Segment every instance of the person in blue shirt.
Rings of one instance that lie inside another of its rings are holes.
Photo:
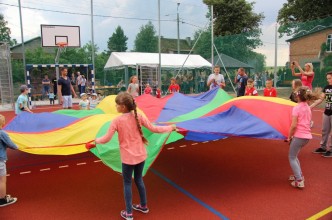
[[[28,106],[28,98],[27,94],[29,93],[29,89],[26,85],[22,85],[20,88],[20,91],[21,93],[18,98],[15,104],[15,114],[17,115],[25,111],[32,113]]]
[[[11,196],[6,194],[6,177],[7,173],[6,166],[7,156],[6,149],[9,148],[14,149],[14,150],[18,149],[17,145],[14,144],[6,132],[2,130],[2,129],[5,124],[5,117],[2,115],[0,115],[0,207],[6,206],[15,203],[17,200],[17,198]]]

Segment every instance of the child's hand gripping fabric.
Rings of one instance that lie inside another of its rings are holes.
[[[96,147],[95,141],[91,141],[87,143],[86,142],[85,146],[87,150],[89,150]]]

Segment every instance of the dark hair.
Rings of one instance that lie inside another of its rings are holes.
[[[68,68],[65,67],[61,67],[60,69],[60,73],[61,72],[66,69]]]
[[[328,72],[327,71],[326,75],[332,75],[332,71]]]
[[[299,100],[300,101],[302,102],[315,100],[319,99],[320,94],[317,93],[319,92],[313,92],[308,88],[310,87],[304,86],[300,86],[302,87],[298,88],[297,92],[297,96]]]
[[[219,68],[220,70],[220,66],[219,65],[215,65],[214,68],[215,70],[215,68]]]
[[[146,144],[148,144],[148,142],[146,138],[145,138],[143,134],[141,125],[138,119],[137,112],[137,108],[136,103],[132,95],[127,92],[121,92],[116,96],[115,100],[116,104],[121,105],[125,105],[129,112],[130,111],[134,111],[137,127],[141,135],[143,143]]]

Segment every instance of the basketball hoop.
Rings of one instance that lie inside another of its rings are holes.
[[[61,48],[63,48],[67,47],[68,43],[66,42],[60,42],[56,43],[57,46]]]
[[[57,42],[56,44],[58,47],[58,51],[61,52],[66,52],[66,50],[68,43],[66,42]]]
[[[66,52],[66,50],[68,43],[66,42],[58,42],[55,44],[59,47],[58,48],[55,60],[56,63],[60,62],[59,61],[60,55],[62,52]]]

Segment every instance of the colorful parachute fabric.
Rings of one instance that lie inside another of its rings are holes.
[[[149,95],[139,96],[136,100],[140,112],[151,121],[159,125],[175,123],[180,130],[180,134],[176,132],[169,134],[154,134],[144,128],[143,132],[151,144],[147,146],[148,158],[146,163],[145,172],[155,159],[165,143],[173,142],[185,136],[186,140],[204,141],[214,139],[221,139],[227,136],[241,136],[272,139],[286,139],[291,120],[291,110],[295,104],[284,99],[246,96],[247,97],[233,98],[221,89],[216,89],[194,96],[189,96],[177,93],[159,99]],[[86,151],[85,144],[90,141],[105,134],[112,120],[119,115],[115,107],[115,96],[108,96],[99,104],[95,110],[61,110],[50,113],[39,113],[35,114],[23,113],[15,118],[4,128],[22,151],[35,154],[42,154],[65,155],[81,153]],[[116,134],[110,142],[104,145],[99,145],[91,151],[106,164],[116,171],[121,172],[121,164],[118,140]]]
[[[220,89],[215,89],[197,96],[187,96],[177,93],[162,99],[157,99],[149,95],[144,95],[137,98],[138,107],[145,113],[150,120],[159,123],[174,123],[182,130],[187,140],[204,141],[223,138],[226,136],[240,136],[271,139],[286,139],[291,121],[291,113],[294,103],[284,99],[271,97],[249,96],[245,96],[237,98],[232,98],[224,91]]]

